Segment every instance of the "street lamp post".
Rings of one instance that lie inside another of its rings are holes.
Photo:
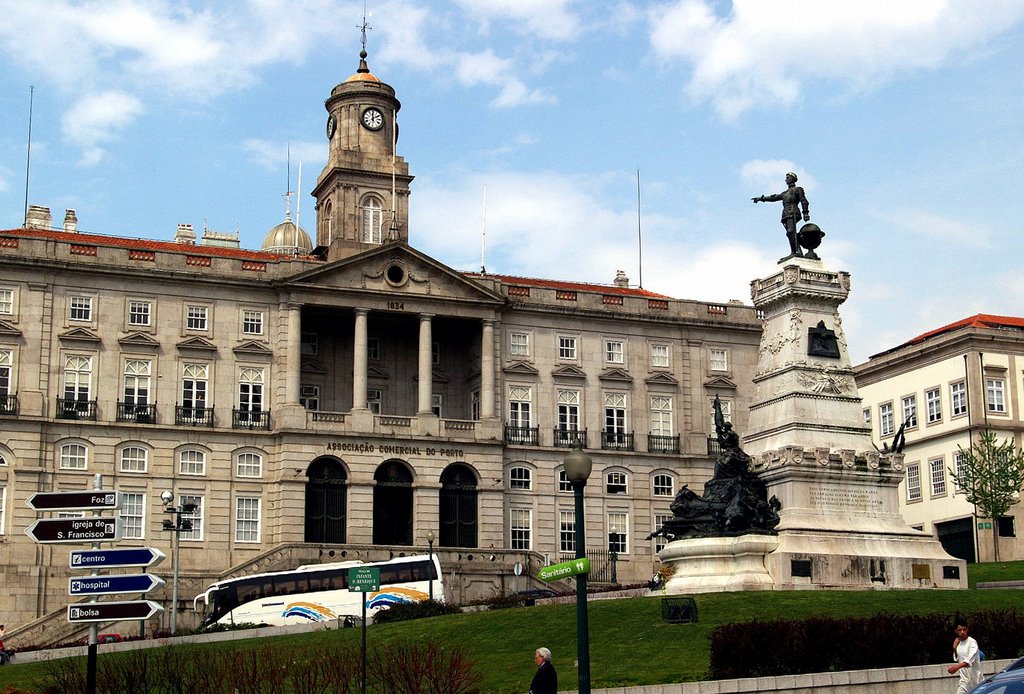
[[[174,514],[174,520],[164,519],[163,524],[163,529],[174,533],[173,538],[173,562],[172,605],[170,631],[173,636],[176,632],[176,620],[178,604],[179,566],[179,554],[180,532],[193,530],[192,521],[182,516],[193,514],[197,508],[196,504],[188,503],[173,506],[174,494],[170,491],[165,491],[160,494],[164,507],[164,513]]]
[[[577,559],[585,558],[584,488],[591,473],[593,464],[591,457],[585,453],[577,441],[570,453],[564,460],[565,473],[574,490],[575,508],[575,554]],[[578,676],[578,694],[591,694],[589,643],[589,625],[587,605],[587,574],[577,574],[576,579],[577,609]]]
[[[429,595],[429,599],[432,603],[434,599],[434,590],[433,592],[434,577],[433,544],[436,538],[433,529],[429,529],[427,534],[428,550],[430,570],[428,585]]]

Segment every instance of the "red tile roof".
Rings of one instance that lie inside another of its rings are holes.
[[[466,272],[464,276],[496,279],[506,284],[521,286],[530,286],[558,290],[590,292],[605,294],[660,299],[671,299],[672,297],[648,291],[641,288],[625,288],[612,285],[593,284],[503,275]]]
[[[179,253],[194,255],[233,258],[248,260],[273,261],[292,258],[296,256],[258,251],[194,244],[185,244],[168,241],[159,241],[147,239],[109,236],[82,232],[67,232],[55,230],[19,228],[19,229],[0,230],[0,236],[9,236],[48,239],[70,243]]]
[[[892,352],[908,346],[915,345],[937,336],[966,328],[1010,328],[1024,330],[1024,318],[1001,316],[986,314],[977,314],[942,327],[924,333],[879,354],[873,356],[878,356]]]

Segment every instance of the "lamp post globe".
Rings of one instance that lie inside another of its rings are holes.
[[[585,539],[584,488],[593,468],[593,461],[577,441],[570,453],[563,459],[564,471],[573,488],[575,505],[575,558],[585,558]],[[591,694],[589,646],[589,623],[587,605],[587,574],[576,575],[578,667],[578,694]]]
[[[434,599],[434,593],[433,589],[434,577],[433,544],[436,538],[434,531],[430,529],[427,534],[429,563],[429,570],[428,585],[429,599],[432,603]]]
[[[170,490],[166,490],[161,493],[160,497],[162,502],[164,506],[170,505],[173,500],[173,494]]]

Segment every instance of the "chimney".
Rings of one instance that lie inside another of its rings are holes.
[[[77,217],[74,209],[67,209],[64,220],[64,231],[68,233],[77,233]]]
[[[192,245],[195,245],[196,238],[193,226],[192,224],[179,223],[177,229],[174,239],[176,243]]]
[[[50,211],[48,207],[36,205],[30,205],[25,220],[25,228],[40,229],[52,229],[52,219]]]
[[[614,281],[614,286],[622,288],[629,288],[629,279],[623,270],[617,270],[617,272]]]

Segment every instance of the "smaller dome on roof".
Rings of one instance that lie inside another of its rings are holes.
[[[266,235],[262,246],[262,250],[270,252],[289,254],[294,253],[306,253],[313,249],[312,241],[306,231],[296,225],[290,218],[290,213],[286,213],[285,220],[271,229]]]

